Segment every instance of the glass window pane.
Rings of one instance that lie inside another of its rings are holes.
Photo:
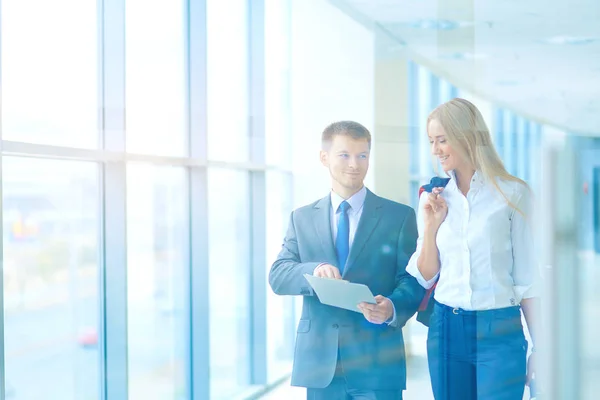
[[[505,167],[509,173],[514,174],[513,160],[514,160],[513,154],[514,148],[513,149],[514,123],[515,115],[509,111],[504,111],[504,120],[503,125],[504,129],[503,142],[502,147],[504,151],[502,157]]]
[[[453,97],[452,98],[453,93],[453,89],[452,85],[448,82],[442,79],[439,80],[440,84],[439,101],[440,104],[451,100]]]
[[[97,0],[2,0],[0,4],[1,21],[0,25],[2,82],[1,89],[2,106],[1,115],[3,139],[73,147],[94,148],[98,146],[97,37]]]
[[[247,161],[249,152],[248,125],[248,17],[247,0],[207,0],[207,69],[208,85],[207,89],[208,105],[208,157],[213,160],[228,161]]]
[[[4,267],[5,359],[7,391],[11,400],[46,399],[99,399],[99,353],[97,345],[97,332],[99,317],[98,289],[99,231],[99,194],[97,166],[91,163],[24,158],[4,157],[2,178]]]
[[[162,155],[182,156],[186,154],[186,108],[185,19],[185,1],[153,0],[126,0],[126,93],[127,127],[126,144],[128,152]]]
[[[267,287],[267,356],[268,378],[269,382],[275,381],[291,370],[291,363],[293,356],[293,349],[295,332],[294,301],[293,296],[279,296],[274,294],[271,289]],[[266,203],[266,233],[267,275],[280,250],[289,222],[290,213],[292,209],[291,188],[291,176],[280,172],[268,171],[266,175],[266,188],[267,192]]]
[[[291,96],[290,87],[291,37],[290,4],[289,0],[265,0],[265,93],[266,113],[265,117],[266,155],[267,164],[291,168]]]
[[[423,67],[418,67],[418,86],[419,90],[418,107],[418,116],[419,132],[418,136],[419,144],[419,176],[428,180],[430,176],[434,176],[435,174],[433,167],[431,152],[431,148],[426,130],[427,128],[425,122],[432,109],[431,105],[432,101],[431,91],[432,74]]]
[[[600,331],[600,321],[598,317],[600,313],[600,292],[597,287],[600,280],[600,138],[581,138],[578,153],[580,171],[583,182],[574,184],[583,188],[577,199],[580,205],[579,218],[580,246],[581,248],[579,262],[576,269],[579,279],[580,290],[579,294],[581,307],[579,311],[580,315],[579,331],[581,336],[572,341],[579,342],[581,363],[580,368],[582,385],[580,398],[584,399],[597,397],[600,390],[600,383],[597,378],[600,374],[600,345],[598,341],[598,335]],[[552,178],[547,177],[546,185],[552,185]],[[573,266],[564,266],[573,270]]]
[[[187,279],[188,229],[188,199],[185,169],[138,164],[130,164],[127,168],[127,247],[128,278],[127,282],[129,386],[129,394],[131,399],[181,399],[185,394],[185,369],[187,352],[185,308]]]
[[[250,225],[249,210],[249,191],[248,172],[242,171],[212,168],[208,174],[209,253],[210,317],[210,343],[211,399],[231,399],[249,383],[249,353],[250,327],[249,288],[250,284],[249,269],[250,259],[249,242]]]

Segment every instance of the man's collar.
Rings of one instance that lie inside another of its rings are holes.
[[[352,210],[357,210],[361,208],[364,203],[366,197],[367,191],[366,187],[364,185],[359,191],[346,200],[350,205]],[[332,190],[331,193],[331,202],[334,213],[338,210],[339,206],[344,199]]]

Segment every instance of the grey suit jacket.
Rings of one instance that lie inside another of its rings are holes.
[[[415,313],[424,295],[424,290],[413,277],[406,272],[405,268],[416,247],[417,233],[416,217],[413,208],[376,196],[368,190],[362,214],[343,274],[343,278],[350,281],[366,284],[375,295],[380,294],[391,299],[396,309],[396,322],[394,326],[370,324],[362,314],[321,304],[302,274],[312,274],[317,265],[323,262],[338,265],[333,241],[330,222],[331,203],[329,195],[313,204],[298,209],[292,212],[287,233],[280,253],[270,270],[269,281],[274,293],[282,295],[304,295],[302,315],[298,325],[292,379],[292,385],[313,388],[325,388],[332,380],[335,372],[339,349],[340,358],[348,386],[357,389],[386,390],[397,390],[406,388],[406,367],[402,327]]]

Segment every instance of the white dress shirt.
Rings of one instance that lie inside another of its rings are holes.
[[[356,232],[359,221],[362,214],[364,203],[366,196],[366,187],[364,187],[345,201],[351,206],[347,211],[349,222],[349,248],[351,248]],[[344,200],[343,198],[333,191],[331,191],[331,203],[332,207],[331,212],[331,228],[334,244],[336,241],[338,224],[341,213],[339,206]]]
[[[424,192],[420,199],[417,219],[419,235],[416,252],[412,256],[407,267],[407,272],[416,278],[422,286],[428,289],[439,279],[435,292],[435,299],[442,304],[467,310],[481,310],[502,308],[518,305],[522,299],[537,296],[535,284],[540,273],[537,267],[531,226],[533,209],[530,190],[518,182],[496,180],[506,196],[524,215],[512,208],[491,182],[485,180],[477,171],[472,179],[466,198],[458,188],[455,176],[452,171],[450,180],[441,195],[447,203],[448,213],[437,234],[436,242],[439,253],[440,271],[435,277],[429,280],[424,279],[417,266],[423,243],[424,223],[423,208],[427,200],[428,193]]]

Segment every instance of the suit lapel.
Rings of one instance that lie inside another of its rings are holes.
[[[343,276],[345,276],[349,270],[353,268],[357,259],[380,220],[380,211],[381,205],[378,197],[368,190],[363,207],[363,209],[349,254]]]
[[[337,257],[335,253],[331,227],[331,201],[330,194],[317,203],[314,207],[314,214],[313,222],[317,235],[317,239],[319,240],[326,258],[323,262],[328,262],[333,265],[337,265]]]

